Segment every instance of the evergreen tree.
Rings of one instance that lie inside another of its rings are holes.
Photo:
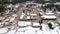
[[[1,5],[0,6],[0,13],[3,12],[4,12],[5,8],[5,6]]]

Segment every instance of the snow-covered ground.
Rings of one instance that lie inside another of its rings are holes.
[[[42,24],[42,29],[41,31],[39,27],[37,28],[35,28],[31,26],[27,26],[23,28],[19,27],[19,26],[15,29],[8,32],[7,34],[60,34],[60,29],[59,28],[60,26],[56,26],[52,31],[52,29],[48,29],[50,28],[46,25],[44,24]],[[4,28],[0,29],[0,34],[5,33],[7,30],[7,28]]]

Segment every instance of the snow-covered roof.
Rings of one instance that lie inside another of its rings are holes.
[[[15,8],[18,8],[19,6],[20,5],[15,5]]]
[[[21,15],[20,18],[20,19],[24,19],[23,18],[24,15]]]
[[[20,19],[24,19],[23,18],[25,14],[23,12],[22,15],[21,14]]]
[[[32,14],[30,15],[36,16],[38,14]]]
[[[51,16],[43,15],[42,18],[45,19],[56,19],[56,16],[52,15]]]
[[[25,23],[25,21],[21,22],[23,21],[19,21],[18,24],[20,26],[27,26]]]
[[[15,18],[16,17],[9,17],[11,23],[12,22],[13,22]]]
[[[31,22],[21,21],[19,21],[18,24],[20,26],[24,26],[31,25]]]
[[[40,24],[38,23],[33,23],[33,26],[40,26]]]
[[[31,25],[31,22],[25,22],[26,25]]]
[[[27,19],[30,19],[30,16],[27,16]]]
[[[51,12],[45,14],[52,15],[55,13],[49,13]]]

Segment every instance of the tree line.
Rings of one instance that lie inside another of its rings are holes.
[[[6,8],[4,8],[6,7],[0,4],[0,13],[5,11]]]
[[[0,3],[4,4],[7,3],[13,3],[11,4],[16,3],[20,3],[28,1],[33,1],[31,0],[1,0],[3,1],[0,0]]]

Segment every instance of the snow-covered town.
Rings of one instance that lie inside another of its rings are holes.
[[[32,1],[26,1],[28,2],[14,4],[6,4],[6,7],[4,7],[8,9],[5,10],[5,12],[0,13],[0,34],[60,34],[60,14],[59,10],[55,7],[49,8],[42,8],[45,7],[49,4],[48,3],[44,4],[36,3]],[[55,5],[58,3],[53,4]]]

